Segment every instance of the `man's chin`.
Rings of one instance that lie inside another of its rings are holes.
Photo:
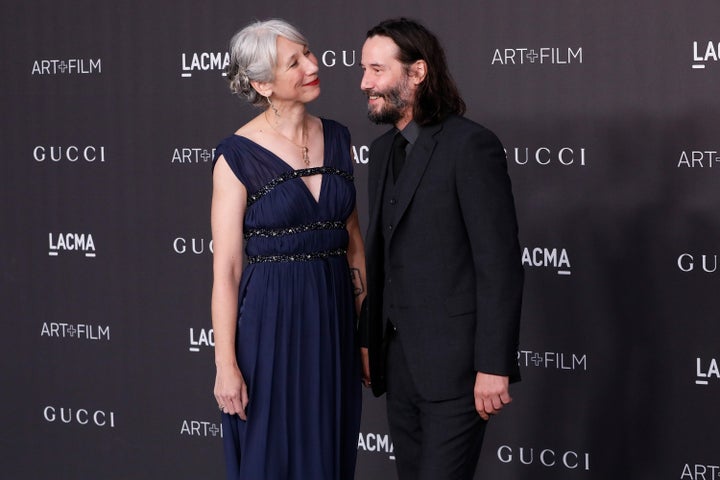
[[[369,120],[373,123],[376,124],[381,124],[383,123],[379,117],[373,112],[372,111],[368,111],[367,115]]]
[[[370,121],[374,123],[379,125],[384,124],[395,124],[399,120],[399,116],[387,112],[374,110],[369,107],[367,114]]]

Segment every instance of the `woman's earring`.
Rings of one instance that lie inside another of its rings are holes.
[[[279,110],[273,105],[271,101],[270,96],[265,96],[266,99],[270,107],[273,111],[276,117],[280,117]]]

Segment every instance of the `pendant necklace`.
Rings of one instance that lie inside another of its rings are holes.
[[[307,127],[305,118],[303,119],[302,128],[302,138],[305,145],[300,145],[296,143],[276,129],[268,119],[267,116],[267,109],[264,114],[265,119],[269,126],[279,135],[297,147],[301,149],[302,153],[302,158],[305,165],[309,167],[310,163],[309,154],[309,149],[307,145],[308,141]]]

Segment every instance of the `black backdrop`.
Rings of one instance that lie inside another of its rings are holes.
[[[2,160],[0,164],[0,313],[3,329],[1,381],[0,477],[11,479],[179,479],[222,478],[219,418],[211,392],[214,376],[209,301],[211,282],[210,159],[214,145],[256,113],[229,93],[221,73],[228,37],[251,20],[281,16],[300,27],[321,61],[322,94],[310,111],[344,122],[353,133],[360,219],[366,225],[367,144],[384,129],[366,121],[358,64],[365,30],[386,17],[404,15],[419,19],[439,35],[468,107],[468,116],[494,130],[505,144],[518,212],[527,278],[519,358],[524,380],[511,390],[516,401],[490,425],[477,478],[558,479],[720,479],[718,394],[720,390],[718,300],[720,125],[720,3],[711,0],[553,1],[518,0],[354,2],[109,1],[52,1],[2,2]],[[384,417],[384,401],[365,395],[357,479],[395,479],[392,447]]]

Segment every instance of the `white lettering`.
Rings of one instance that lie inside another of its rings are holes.
[[[710,378],[720,379],[720,368],[716,359],[711,359],[707,367],[707,370],[703,371],[702,361],[699,357],[696,360],[696,370],[697,380],[694,382],[699,385],[708,385],[708,380],[703,380]]]
[[[540,459],[541,463],[545,466],[550,467],[555,465],[555,455],[554,451],[546,449],[540,453]],[[549,454],[551,458],[551,461],[546,461],[546,455]]]
[[[88,146],[82,147],[72,145],[67,147],[55,146],[36,146],[33,150],[33,157],[35,161],[42,162],[48,158],[48,152],[50,161],[57,162],[66,161],[73,163],[80,161],[91,163],[96,161],[105,162],[105,147]]]
[[[42,75],[69,74],[78,73],[80,74],[101,73],[101,59],[87,59],[88,67],[86,65],[86,59],[70,58],[72,59],[62,60],[57,59],[34,61],[31,73],[33,75]]]
[[[353,145],[352,147],[352,151],[355,163],[362,164],[369,164],[369,147],[363,145],[358,148]]]
[[[201,328],[199,333],[198,338],[195,338],[194,329],[190,327],[190,344],[194,346],[214,346],[214,332],[211,328],[208,332],[207,330]]]
[[[502,51],[499,49],[495,49],[490,65],[500,64],[498,65],[523,65],[527,63],[534,64],[544,64],[565,65],[573,63],[583,63],[583,52],[582,47],[575,48],[569,47],[565,50],[559,48],[542,47],[538,48],[507,48]]]
[[[711,255],[701,254],[700,259],[703,271],[707,273],[713,273],[717,271],[718,265],[718,255],[716,254]],[[689,272],[694,270],[695,260],[694,256],[692,254],[684,253],[679,256],[677,263],[679,269],[684,272]]]
[[[184,254],[186,251],[186,242],[184,238],[179,237],[175,239],[174,244],[173,242],[175,252],[179,254]]]
[[[322,63],[327,67],[334,67],[336,62],[336,56],[335,52],[331,50],[328,50],[322,53]]]
[[[55,421],[56,416],[55,415],[55,411],[54,407],[49,406],[44,409],[44,417],[46,421],[51,422]]]
[[[710,363],[708,371],[706,376],[709,377],[714,377],[720,379],[720,370],[717,363],[716,359],[712,359]]]
[[[173,242],[173,248],[175,252],[179,254],[185,254],[188,250],[188,240],[181,237],[177,237]],[[192,238],[189,240],[192,253],[197,254],[203,254],[205,251],[205,239],[200,239]],[[213,254],[213,242],[211,239],[208,243],[208,251]]]
[[[181,63],[183,71],[188,71],[199,70],[203,71],[218,70],[224,70],[229,64],[229,52],[202,52],[201,54],[193,53],[191,58],[188,64],[188,56],[184,53],[181,54]]]
[[[698,43],[699,42],[695,41],[693,43],[693,57],[694,61],[703,61],[703,58],[699,56],[698,49]]]
[[[718,49],[716,49],[714,44],[712,42],[708,42],[705,53],[704,61],[712,60],[717,61],[718,59],[718,51],[720,51],[720,42],[718,45]]]
[[[698,168],[713,168],[715,163],[720,163],[720,152],[712,150],[707,150],[703,151],[691,151],[689,152],[685,151],[681,152],[677,167]]]
[[[369,433],[363,436],[362,431],[358,437],[358,450],[376,452],[393,453],[394,446],[390,441],[389,435],[382,435],[373,433]]]
[[[563,463],[566,467],[570,469],[574,469],[578,467],[578,456],[575,452],[567,451],[563,456]],[[576,463],[572,464],[572,465],[568,463],[568,457],[571,457],[569,456],[574,456],[575,462]]]
[[[550,147],[537,147],[531,155],[531,148],[525,147],[513,147],[510,159],[519,165],[527,165],[532,157],[535,163],[542,166],[547,166],[555,164],[559,164],[563,166],[570,166],[575,165],[582,166],[586,166],[586,161],[585,148],[578,148],[578,155],[576,155],[576,149],[569,147],[562,147],[556,153]],[[508,156],[508,151],[506,150],[506,156]]]
[[[182,424],[180,433],[183,434],[190,434],[190,431],[189,426],[187,421],[183,421],[183,424]]]
[[[566,451],[561,455],[550,449],[542,449],[537,457],[540,464],[546,467],[551,468],[560,466],[572,470],[579,468],[590,471],[590,453],[579,454],[573,451]],[[518,447],[518,458],[520,464],[527,465],[532,465],[535,461],[535,448],[530,448]],[[514,457],[512,448],[506,444],[498,448],[497,453],[498,460],[504,463],[509,463],[513,461]],[[562,463],[558,463],[558,458],[562,459]]]
[[[501,462],[506,463],[510,463],[513,459],[511,447],[507,446],[508,445],[504,445],[500,447],[499,446],[497,453],[498,458]]]
[[[493,55],[492,62],[491,60],[491,65],[493,65],[496,63],[504,64],[503,63],[503,59],[501,54],[500,53],[499,49],[496,49]]]
[[[91,413],[90,411],[84,408],[76,409],[61,407],[59,409],[59,418],[62,423],[69,424],[74,422],[80,425],[94,425],[100,427],[108,426],[111,428],[115,428],[115,421],[114,412],[106,412],[102,410],[97,410]],[[47,406],[43,411],[43,416],[47,422],[55,422],[58,418],[58,413],[56,408],[52,406]]]
[[[689,272],[693,270],[694,264],[692,255],[688,254],[681,254],[678,258],[678,267],[681,271],[685,272]]]
[[[720,466],[714,465],[707,465],[697,464],[693,465],[685,464],[680,478],[681,480],[687,478],[691,480],[714,480],[720,477]]]
[[[568,51],[569,57],[579,60],[579,64],[583,62],[583,56],[582,47],[580,47],[575,51],[573,51],[572,48],[568,48]]]
[[[548,165],[550,162],[550,149],[549,149],[545,147],[540,148],[536,150],[535,158],[537,163],[541,165]],[[548,154],[545,161],[544,162],[541,158],[541,154],[542,152],[546,152]]]
[[[535,247],[531,250],[528,248],[524,248],[521,261],[525,265],[539,267],[547,267],[551,266],[556,268],[560,267],[569,268],[571,267],[567,251],[564,248],[559,250],[555,248],[551,249]]]
[[[702,255],[702,260],[703,270],[708,273],[712,273],[717,271],[718,259],[718,255],[711,255],[713,256],[706,255]],[[708,262],[708,258],[709,256],[712,260],[712,269],[710,269],[710,263]]]

